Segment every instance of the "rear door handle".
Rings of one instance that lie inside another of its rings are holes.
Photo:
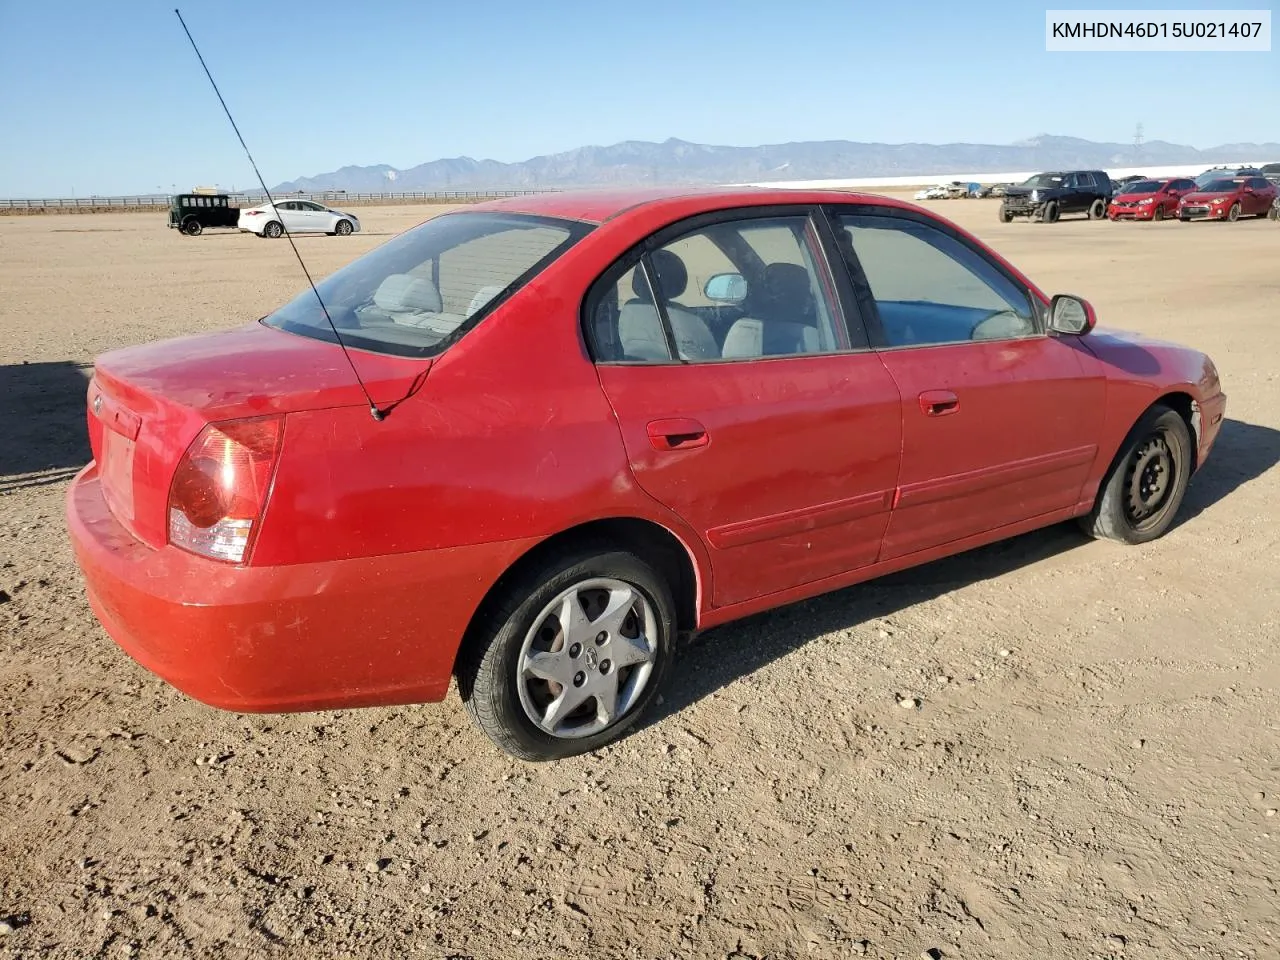
[[[929,416],[944,416],[957,412],[959,408],[959,399],[954,392],[946,390],[931,390],[922,392],[918,398],[920,407],[923,413]]]
[[[709,437],[705,427],[696,420],[683,418],[673,418],[653,421],[647,425],[647,433],[651,444],[655,449],[663,451],[693,449],[705,446],[709,443]]]

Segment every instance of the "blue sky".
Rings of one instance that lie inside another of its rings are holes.
[[[1203,147],[1239,141],[1280,141],[1280,53],[1045,53],[1044,5],[1004,0],[867,4],[858,0],[651,0],[645,3],[501,0],[370,0],[364,5],[323,0],[189,1],[180,6],[269,184],[354,164],[387,163],[400,168],[456,154],[512,161],[583,145],[674,138],[739,146],[804,139],[1008,143],[1044,132],[1128,143],[1140,121],[1147,137]],[[202,184],[247,186],[253,176],[172,11],[173,1],[0,0],[0,196],[58,196],[145,192]],[[1055,1],[1053,7],[1097,8],[1104,4]]]

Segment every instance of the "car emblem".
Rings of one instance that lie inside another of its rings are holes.
[[[96,394],[92,402],[92,409],[94,414],[96,415],[100,413],[102,405],[102,394]]]
[[[595,649],[591,647],[588,647],[585,652],[585,660],[588,668],[595,669],[597,665],[597,655]]]

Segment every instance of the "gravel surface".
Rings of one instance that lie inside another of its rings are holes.
[[[651,722],[610,749],[553,765],[526,765],[501,756],[470,724],[455,697],[433,706],[276,716],[223,714],[187,699],[135,665],[100,631],[84,600],[61,518],[67,480],[88,458],[83,422],[86,365],[105,348],[246,322],[298,291],[303,280],[287,246],[229,232],[181,239],[156,214],[0,218],[0,864],[0,957],[638,957],[1115,958],[1275,958],[1280,927],[1280,668],[1277,664],[1280,483],[1280,231],[1275,224],[997,224],[993,201],[944,201],[934,206],[977,232],[1049,290],[1087,295],[1107,322],[1209,350],[1224,376],[1229,418],[1210,464],[1193,480],[1178,527],[1143,549],[1089,541],[1061,526],[718,629],[690,644]],[[299,240],[312,271],[323,275],[437,208],[367,208],[363,235]]]

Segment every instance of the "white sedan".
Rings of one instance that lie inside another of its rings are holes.
[[[914,200],[946,199],[950,194],[948,185],[944,184],[935,186],[920,190],[914,196]]]
[[[261,237],[276,238],[282,236],[286,229],[290,234],[317,233],[344,236],[360,231],[360,222],[355,215],[329,208],[313,201],[300,199],[279,201],[241,210],[237,226],[241,231],[254,233]]]

